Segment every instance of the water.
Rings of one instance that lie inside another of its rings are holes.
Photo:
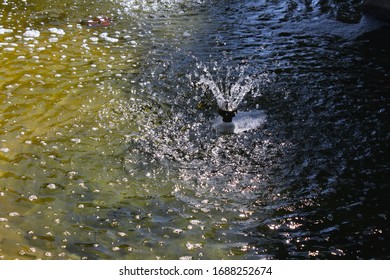
[[[196,86],[201,88],[203,92],[209,90],[213,95],[220,109],[231,112],[236,111],[240,103],[247,94],[252,93],[253,98],[260,95],[260,85],[265,83],[269,79],[268,75],[263,74],[261,77],[246,75],[247,66],[237,66],[233,68],[228,60],[226,68],[220,66],[216,63],[207,67],[201,64],[197,65],[197,69],[201,69],[203,74],[195,73],[195,77],[197,78]],[[210,69],[214,70],[214,75],[210,73]]]
[[[223,134],[234,133],[239,134],[248,131],[261,128],[266,122],[266,115],[263,111],[257,110],[251,110],[253,111],[239,112],[235,112],[234,120],[231,122],[226,122],[220,119],[216,120],[213,126],[218,132]]]
[[[388,33],[388,27],[361,15],[358,1],[202,1],[198,0],[144,1],[8,1],[0,3],[0,259],[248,259],[329,259],[390,258],[386,240],[389,234],[388,217],[388,128],[389,54],[387,44],[378,38]],[[219,124],[218,108],[226,104],[239,111],[233,122],[233,133],[224,133],[215,128]],[[110,18],[108,24],[85,24],[99,18]]]

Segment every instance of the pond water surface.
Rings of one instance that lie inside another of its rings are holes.
[[[383,40],[390,27],[362,15],[359,1],[274,0],[270,1],[144,0],[86,1],[0,0],[0,259],[331,259],[390,258],[387,241],[389,234],[389,193],[388,170],[390,64],[389,45]],[[212,92],[201,84],[201,76],[208,72],[218,85],[228,87],[245,74],[254,84],[238,106],[239,114],[262,117],[259,125],[225,134],[213,129],[218,119],[218,103]]]

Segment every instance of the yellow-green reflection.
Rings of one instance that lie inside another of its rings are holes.
[[[137,72],[145,57],[145,48],[149,48],[149,39],[141,39],[150,29],[137,30],[142,19],[133,19],[138,14],[159,11],[159,3],[169,10],[171,1],[104,1],[5,1],[0,8],[0,209],[0,259],[119,258],[175,258],[199,253],[199,248],[185,245],[205,243],[204,225],[193,224],[191,216],[192,208],[185,209],[172,193],[176,183],[168,182],[167,175],[142,155],[129,152],[127,144],[134,132],[145,130],[157,123],[147,97],[137,93],[130,75]],[[176,29],[164,24],[155,27],[154,32],[164,39],[176,38],[176,44],[186,40],[182,33],[195,25],[189,22],[187,27],[183,25]],[[81,23],[99,16],[112,18],[111,24],[104,26],[88,26]],[[208,214],[200,212],[197,219],[207,219]],[[213,237],[217,235],[210,229],[209,235]]]
[[[82,202],[70,203],[61,198],[75,196],[75,200],[90,200],[84,197],[86,192],[97,193],[101,190],[88,185],[85,178],[94,178],[89,180],[107,184],[111,181],[120,180],[123,172],[120,158],[126,133],[132,126],[125,123],[128,100],[117,81],[124,79],[124,71],[130,72],[136,68],[137,60],[134,50],[122,42],[111,26],[92,28],[79,24],[80,19],[106,14],[110,16],[109,7],[113,7],[111,0],[94,3],[77,1],[6,1],[0,8],[0,161],[0,229],[1,243],[0,258],[72,257],[57,249],[44,251],[29,244],[30,240],[40,240],[44,243],[63,238],[66,245],[66,236],[73,233],[64,229],[62,217],[73,211],[81,210],[84,206]]]

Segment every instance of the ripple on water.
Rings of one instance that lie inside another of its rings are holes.
[[[379,57],[358,41],[350,41],[329,31],[329,25],[342,32],[357,25],[345,25],[333,19],[355,1],[345,1],[341,4],[328,1],[271,1],[93,1],[53,1],[37,1],[33,7],[22,1],[10,1],[1,10],[0,37],[1,71],[0,120],[0,234],[2,238],[0,258],[142,259],[311,258],[358,258],[389,257],[384,237],[389,231],[386,222],[387,185],[387,100],[383,88],[387,89],[387,55],[384,50]],[[201,77],[215,81],[220,92],[225,85],[234,86],[236,74],[226,75],[229,70],[243,76],[238,88],[245,89],[251,78],[257,83],[240,101],[236,124],[246,123],[237,134],[222,134],[213,128],[217,114],[217,102],[209,87],[206,91],[197,83]],[[96,28],[79,24],[91,16],[99,16],[103,10],[112,18],[109,25]],[[197,66],[206,66],[211,76]]]

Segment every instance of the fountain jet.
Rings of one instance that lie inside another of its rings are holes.
[[[198,68],[202,73],[196,75],[200,78],[196,85],[201,87],[205,93],[208,90],[212,92],[218,104],[218,114],[223,117],[223,122],[232,122],[233,118],[236,115],[238,106],[246,94],[253,91],[256,87],[258,83],[258,78],[250,75],[246,75],[247,66],[239,66],[235,67],[231,66],[226,66],[228,67],[214,65],[214,67],[207,67],[199,63]],[[214,69],[215,71],[214,76],[209,70]],[[216,77],[216,74],[220,75],[224,73],[222,77]]]
[[[266,73],[247,75],[249,65],[239,65],[235,67],[231,65],[225,66],[226,62],[221,65],[215,62],[207,66],[202,63],[198,63],[195,75],[197,79],[196,86],[202,89],[203,93],[211,92],[215,98],[218,108],[218,114],[222,117],[222,121],[217,122],[214,126],[218,131],[227,132],[244,131],[247,129],[252,129],[261,125],[264,121],[263,113],[256,110],[259,113],[245,112],[238,113],[238,106],[247,94],[251,93],[252,97],[260,96],[259,86],[269,81],[268,75]]]

